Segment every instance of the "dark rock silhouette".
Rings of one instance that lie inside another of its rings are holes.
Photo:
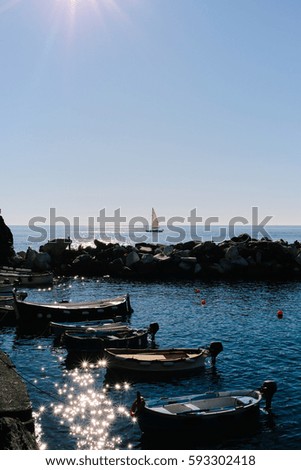
[[[38,446],[35,439],[34,435],[28,431],[22,422],[18,419],[10,417],[0,417],[0,450],[38,450]]]
[[[55,274],[60,275],[83,275],[88,277],[108,275],[119,278],[138,279],[172,279],[199,278],[206,279],[215,278],[226,279],[230,278],[243,279],[301,279],[301,244],[297,241],[291,244],[282,240],[274,241],[266,239],[253,239],[247,234],[218,243],[193,241],[171,245],[139,243],[134,246],[104,243],[95,239],[95,246],[80,246],[76,249],[67,250],[58,257],[51,255],[51,264]],[[43,246],[39,250],[44,251]]]
[[[13,237],[12,233],[10,229],[5,223],[3,218],[0,214],[0,266],[3,265],[8,265],[10,261],[9,261],[15,254],[13,247]]]

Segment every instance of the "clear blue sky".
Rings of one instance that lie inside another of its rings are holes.
[[[0,134],[1,169],[0,206],[7,224],[25,224],[34,216],[49,217],[49,207],[56,207],[57,214],[71,219],[77,215],[85,225],[89,215],[96,218],[100,209],[105,208],[109,216],[118,208],[128,219],[137,215],[149,217],[153,205],[159,215],[187,217],[194,207],[202,217],[217,216],[223,224],[236,214],[250,219],[251,207],[259,206],[259,216],[273,215],[272,224],[301,224],[300,195],[301,85],[301,1],[294,0],[0,0],[0,87],[1,91]]]

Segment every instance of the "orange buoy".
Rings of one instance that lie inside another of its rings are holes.
[[[202,299],[201,302],[202,305],[206,305],[206,300],[204,299]]]
[[[278,310],[277,315],[277,317],[281,319],[282,317],[283,319],[283,311],[282,310]]]
[[[196,288],[194,290],[195,293],[200,293],[200,289]]]

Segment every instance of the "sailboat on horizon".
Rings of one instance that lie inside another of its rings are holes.
[[[159,225],[158,219],[155,211],[153,207],[152,210],[152,220],[151,227],[150,229],[146,229],[146,232],[163,232],[163,228],[160,228]]]

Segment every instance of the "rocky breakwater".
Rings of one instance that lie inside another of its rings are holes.
[[[128,245],[108,244],[95,240],[94,245],[73,249],[59,241],[53,241],[41,247],[39,252],[48,254],[51,267],[57,275],[101,276],[106,275],[117,277],[143,279],[200,278],[237,278],[258,279],[279,278],[284,279],[301,278],[301,243],[297,241],[291,244],[282,240],[274,241],[267,239],[254,239],[245,234],[220,243],[191,241],[171,245],[141,243],[134,246]]]

